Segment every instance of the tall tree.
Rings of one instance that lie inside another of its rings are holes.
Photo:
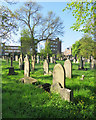
[[[72,54],[75,58],[75,56],[79,56],[80,50],[79,46],[80,48],[80,42],[78,41],[76,41],[75,44],[72,45]]]
[[[76,21],[71,28],[73,28],[73,30],[79,31],[77,30],[84,31],[84,33],[90,33],[92,36],[93,34],[95,39],[96,37],[96,30],[95,32],[96,26],[96,4],[95,0],[90,0],[90,2],[85,1],[83,2],[84,1],[78,2],[74,2],[68,3],[66,7],[64,7],[66,8],[62,10],[65,11],[66,9],[68,10],[72,10],[72,13],[73,15],[76,19]],[[82,26],[82,30],[81,28]]]
[[[64,23],[60,22],[60,18],[55,16],[53,13],[54,12],[49,12],[48,16],[45,19],[41,17],[40,12],[41,6],[34,2],[28,2],[24,4],[24,6],[15,12],[16,18],[17,19],[21,21],[19,22],[22,22],[24,26],[25,26],[29,29],[31,36],[32,44],[32,48],[34,52],[34,55],[36,51],[35,47],[40,41],[47,40],[49,38],[51,38],[57,35],[57,33],[60,34],[64,33],[63,32],[62,26],[63,24]]]
[[[5,39],[9,39],[11,36],[12,31],[14,34],[17,30],[17,23],[15,19],[14,14],[8,7],[2,5],[1,7],[0,5],[0,22],[1,20],[0,25],[0,37],[3,39],[1,40]]]

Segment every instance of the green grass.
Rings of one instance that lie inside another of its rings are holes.
[[[95,111],[94,106],[96,101],[95,96],[95,92],[94,94],[95,89],[94,82],[94,71],[96,70],[92,70],[88,69],[87,71],[82,70],[78,70],[78,64],[72,64],[72,79],[70,79],[66,78],[66,88],[73,90],[73,100],[72,102],[68,102],[61,99],[59,95],[54,93],[49,93],[44,90],[44,89],[36,87],[38,86],[36,85],[28,84],[24,84],[19,81],[20,78],[24,77],[24,72],[22,69],[20,72],[18,62],[14,62],[13,64],[17,75],[8,75],[8,71],[9,71],[8,67],[10,67],[10,62],[8,65],[4,59],[2,62],[2,117],[5,118],[64,118],[70,120],[75,119],[73,120],[78,119],[83,120],[81,119],[87,120],[92,119],[92,120],[96,119],[95,116]],[[31,72],[30,76],[38,80],[38,84],[41,84],[48,83],[52,84],[52,76],[50,75],[43,76],[43,65],[42,63],[40,64],[36,64],[35,66],[35,70],[33,74]],[[53,71],[54,65],[56,64],[49,64],[49,70]],[[85,77],[83,81],[80,80],[82,74],[86,76]],[[58,63],[64,64],[64,61],[55,61]],[[89,68],[89,64],[86,64],[86,67]]]

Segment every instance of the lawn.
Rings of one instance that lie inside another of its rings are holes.
[[[15,71],[18,74],[14,75],[8,75],[8,71],[9,71],[8,67],[10,67],[10,61],[9,64],[4,60],[2,62],[2,118],[64,118],[70,120],[75,119],[73,120],[78,119],[83,120],[81,119],[87,120],[91,119],[94,120],[96,119],[95,114],[95,105],[96,99],[94,81],[94,71],[96,70],[90,70],[89,68],[89,64],[87,63],[86,62],[85,67],[89,69],[87,71],[83,70],[78,70],[78,64],[72,63],[72,76],[74,76],[70,79],[66,78],[65,85],[66,83],[66,88],[73,90],[73,100],[74,101],[70,102],[65,101],[60,98],[59,94],[46,92],[44,89],[38,87],[39,84],[49,83],[52,84],[52,75],[48,75],[44,76],[43,73],[43,63],[35,65],[35,72],[31,72],[30,76],[38,80],[37,84],[34,85],[30,84],[24,84],[19,81],[19,79],[24,77],[24,72],[23,70],[19,71],[19,63],[15,61],[13,63]],[[49,70],[53,71],[54,66],[55,64],[50,63],[49,66]],[[82,75],[85,75],[84,81],[80,80],[80,79]],[[60,63],[64,66],[64,61],[57,61],[55,62]]]

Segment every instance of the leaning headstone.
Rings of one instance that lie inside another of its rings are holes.
[[[24,59],[24,77],[29,77],[30,75],[30,64],[27,54],[26,57]]]
[[[14,75],[15,74],[13,64],[13,56],[11,54],[11,68],[10,66],[8,75]]]
[[[64,68],[61,64],[57,64],[54,66],[53,75],[53,84],[51,86],[51,90],[50,88],[51,92],[56,92],[60,94],[61,98],[70,102],[71,101],[72,101],[73,92],[70,90],[66,88],[65,87],[65,73]]]
[[[15,61],[18,61],[18,55],[15,56]]]
[[[66,77],[71,78],[72,76],[72,64],[70,60],[68,59],[64,62],[64,66]]]
[[[47,75],[49,72],[49,64],[47,60],[45,60],[43,64],[44,74],[45,75]]]

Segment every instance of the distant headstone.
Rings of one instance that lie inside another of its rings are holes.
[[[7,57],[6,59],[7,65],[9,62],[9,57]]]
[[[75,60],[74,58],[73,63],[76,63],[76,59]]]
[[[20,70],[23,70],[24,68],[23,59],[23,55],[21,53],[19,60],[19,66]]]
[[[53,63],[53,57],[50,57],[50,63]]]
[[[47,75],[49,72],[49,64],[47,60],[45,60],[43,64],[44,74],[45,75]]]
[[[31,71],[34,71],[35,67],[35,55],[34,58],[32,55],[31,57],[31,61],[32,59],[31,66]]]
[[[96,64],[94,59],[92,59],[91,64],[91,69],[95,69],[95,64]]]
[[[61,64],[57,64],[54,66],[53,73],[53,84],[51,86],[51,90],[50,88],[51,92],[56,92],[60,94],[61,98],[70,102],[71,100],[72,102],[73,92],[72,91],[66,88],[65,87],[65,73],[64,68]]]
[[[29,77],[30,75],[30,64],[27,54],[26,57],[24,59],[24,77]]]
[[[80,64],[80,69],[84,69],[84,65],[83,62],[82,57],[81,55]]]
[[[18,61],[18,55],[15,56],[15,61]]]
[[[70,60],[68,59],[64,62],[64,66],[66,77],[71,78],[72,76],[72,64]]]
[[[39,64],[39,56],[37,54],[37,64]]]

